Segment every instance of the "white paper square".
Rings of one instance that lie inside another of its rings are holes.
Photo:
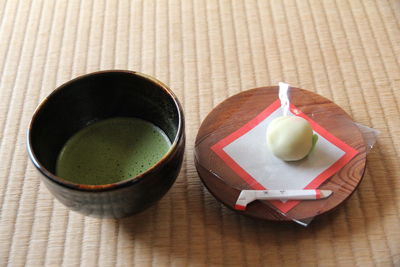
[[[279,108],[271,114],[251,130],[223,148],[224,152],[228,154],[236,163],[256,180],[260,184],[268,189],[303,189],[315,179],[319,175],[326,170],[343,156],[345,152],[316,132],[318,136],[318,141],[316,147],[308,157],[300,161],[294,162],[286,162],[274,156],[267,147],[266,138],[266,131],[269,123],[277,117],[282,116],[282,109]],[[294,115],[290,111],[288,115]]]

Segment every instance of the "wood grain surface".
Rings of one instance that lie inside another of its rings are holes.
[[[338,106],[331,101],[319,95],[306,90],[292,87],[289,94],[291,103],[322,127],[335,136],[357,150],[358,154],[338,172],[322,184],[319,188],[333,191],[333,195],[325,200],[315,201],[303,201],[286,214],[282,214],[265,202],[257,201],[249,205],[246,210],[239,213],[253,217],[268,220],[281,220],[285,221],[298,220],[308,221],[314,217],[325,213],[335,208],[350,196],[359,185],[364,174],[366,163],[366,146],[362,135],[359,129],[353,122],[351,117]],[[231,97],[224,101],[212,110],[201,125],[195,142],[195,164],[201,178],[205,185],[216,198],[233,210],[240,192],[237,188],[242,188],[243,179],[228,166],[222,159],[217,156],[211,147],[219,141],[242,127],[278,99],[278,86],[262,87],[245,91]],[[249,185],[248,189],[252,189]]]
[[[400,2],[396,0],[281,0],[0,0],[0,266],[276,266],[400,266],[400,261],[400,46]],[[199,179],[194,163],[194,143],[200,125],[210,111],[225,99],[249,88],[277,85],[281,81],[314,92],[331,100],[344,110],[357,122],[380,131],[378,141],[368,154],[366,171],[362,182],[350,199],[334,212],[314,221],[306,228],[292,224],[277,224],[240,216],[215,200]],[[93,219],[70,211],[52,197],[40,180],[40,175],[29,161],[26,151],[26,129],[37,104],[56,87],[80,75],[105,69],[129,69],[152,75],[168,85],[181,101],[185,112],[187,145],[182,170],[174,186],[157,205],[141,214],[120,221]]]

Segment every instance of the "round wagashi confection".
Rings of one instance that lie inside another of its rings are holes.
[[[308,155],[313,148],[313,144],[316,140],[313,136],[313,131],[309,122],[302,117],[294,116],[283,116],[275,119],[268,125],[267,132],[267,143],[268,147],[275,156],[286,161],[294,161],[302,159]]]

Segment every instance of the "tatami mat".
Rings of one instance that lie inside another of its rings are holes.
[[[130,266],[297,266],[400,266],[400,2],[395,0],[288,0],[280,1],[200,0],[136,1],[122,0],[40,0],[28,1],[0,0],[0,266]],[[253,87],[277,84],[280,80],[313,91],[333,100],[350,114],[355,121],[382,131],[377,144],[368,157],[368,168],[361,186],[348,202],[335,212],[313,222],[307,229],[293,224],[284,225],[252,220],[237,215],[216,202],[200,182],[193,163],[194,140],[201,122],[212,108],[228,96]],[[130,69],[153,75],[170,86],[184,105],[187,127],[187,144],[185,161],[177,182],[162,201],[142,214],[119,221],[95,219],[70,212],[52,197],[40,180],[40,176],[28,159],[25,146],[26,129],[33,111],[40,101],[57,86],[79,75],[103,69]]]

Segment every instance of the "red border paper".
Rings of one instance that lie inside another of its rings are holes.
[[[232,133],[215,144],[211,148],[224,162],[254,189],[259,190],[263,190],[267,189],[259,183],[223,150],[223,148],[231,143],[251,130],[273,113],[276,110],[281,106],[279,98],[269,106],[254,118],[236,131]],[[330,133],[306,115],[300,110],[291,104],[289,109],[292,113],[305,119],[310,123],[314,131],[345,152],[345,154],[328,168],[320,174],[303,189],[315,189],[330,177],[332,176],[350,161],[354,156],[358,154],[358,151]],[[287,212],[301,202],[299,201],[288,201],[284,203],[280,201],[271,201],[278,209],[285,213]]]

